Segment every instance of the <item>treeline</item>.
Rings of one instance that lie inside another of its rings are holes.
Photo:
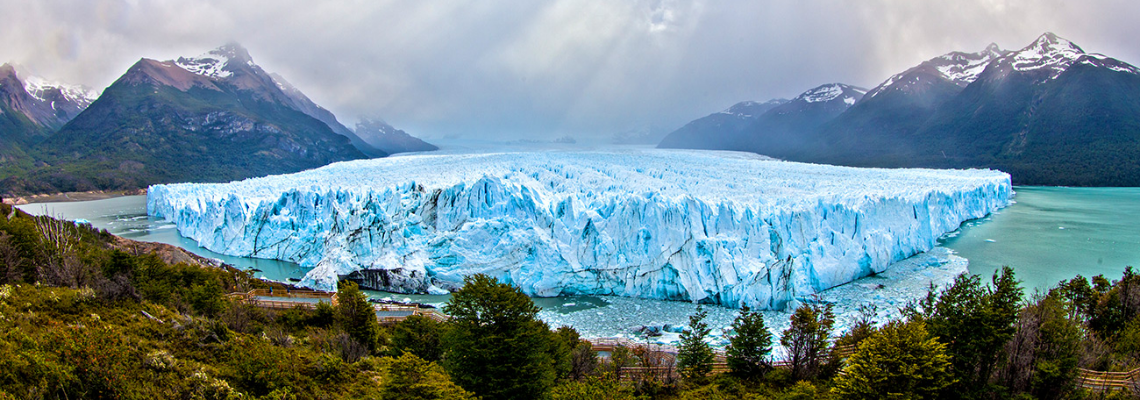
[[[314,310],[264,310],[225,295],[271,285],[234,270],[162,262],[157,256],[117,250],[110,235],[86,225],[27,215],[6,205],[0,210],[0,399],[155,398],[210,399],[330,399],[353,398],[406,399],[778,399],[847,398],[978,399],[1130,398],[1132,392],[1094,393],[1077,388],[1078,368],[1124,372],[1140,365],[1140,279],[1129,267],[1120,280],[1074,278],[1046,292],[1026,296],[1008,267],[985,283],[977,276],[960,276],[949,288],[933,289],[925,299],[906,306],[899,321],[875,321],[876,309],[867,307],[842,335],[831,335],[836,318],[826,303],[809,303],[794,311],[789,329],[773,336],[760,313],[745,308],[736,320],[723,361],[704,340],[710,332],[701,310],[691,318],[677,355],[652,346],[616,346],[603,357],[572,328],[553,329],[536,317],[539,309],[517,288],[482,275],[471,276],[443,310],[453,318],[445,322],[414,316],[392,326],[380,326],[365,295],[351,282],[342,283],[335,306],[323,302]]]

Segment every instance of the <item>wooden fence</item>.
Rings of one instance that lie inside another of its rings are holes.
[[[1121,390],[1130,392],[1135,396],[1140,396],[1140,367],[1127,372],[1111,372],[1087,370],[1088,369],[1078,369],[1077,386],[1095,392],[1105,392]]]

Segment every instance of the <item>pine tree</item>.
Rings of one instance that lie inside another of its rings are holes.
[[[772,348],[772,336],[765,324],[762,314],[752,311],[749,307],[744,306],[732,325],[735,334],[729,338],[729,343],[726,349],[727,364],[734,374],[743,377],[759,377],[771,370],[771,364],[768,358]]]
[[[829,345],[830,332],[834,324],[834,316],[831,305],[804,304],[799,307],[792,316],[789,328],[782,332],[780,343],[788,350],[788,361],[792,370],[792,377],[798,380],[815,378],[826,355],[826,351]]]
[[[1022,295],[1022,291],[1014,277],[1013,270],[1005,266],[1000,273],[995,273],[992,279],[992,287],[983,286],[978,276],[960,275],[948,289],[940,294],[932,307],[933,311],[926,321],[929,332],[947,345],[947,353],[951,358],[955,380],[954,387],[947,392],[958,398],[977,398],[992,390],[988,386],[998,364],[1005,344],[1013,337]]]
[[[681,343],[678,349],[677,360],[677,365],[683,378],[687,380],[697,380],[702,379],[710,373],[715,359],[715,354],[709,344],[705,342],[705,338],[710,334],[711,330],[703,320],[707,315],[707,311],[698,306],[696,313],[689,318],[690,329],[681,334]]]
[[[375,351],[380,344],[381,330],[373,307],[367,300],[366,295],[360,291],[356,283],[349,281],[342,281],[339,285],[337,297],[338,318],[344,330],[354,339],[365,346],[371,351]]]
[[[555,378],[554,363],[551,357],[552,335],[547,325],[537,319],[539,308],[519,289],[482,274],[466,277],[464,287],[453,294],[443,311],[452,317],[442,342],[444,349],[443,364],[454,381],[466,389],[487,400],[506,399],[529,399],[540,398],[552,387]]]
[[[406,352],[411,353],[429,362],[436,362],[440,360],[442,355],[442,349],[440,343],[441,338],[444,332],[444,324],[427,317],[417,315],[413,315],[400,322],[393,327],[391,333],[389,352],[391,356],[398,357]]]
[[[950,363],[943,344],[929,335],[922,321],[901,322],[893,320],[861,343],[856,351],[848,360],[844,373],[835,378],[833,392],[843,399],[936,399],[942,390],[951,384]]]
[[[472,394],[452,382],[442,368],[436,364],[422,359],[411,353],[406,353],[397,358],[386,358],[381,361],[383,375],[380,400],[466,400],[475,398]]]

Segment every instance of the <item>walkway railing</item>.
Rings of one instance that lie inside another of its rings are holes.
[[[1140,367],[1127,372],[1110,372],[1089,370],[1078,368],[1077,386],[1089,390],[1097,392],[1104,392],[1120,390],[1129,391],[1136,395],[1140,395]]]

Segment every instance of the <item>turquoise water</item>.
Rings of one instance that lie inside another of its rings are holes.
[[[1140,266],[1140,188],[1087,188],[1017,187],[1014,204],[988,217],[967,223],[960,229],[942,238],[939,245],[949,248],[970,261],[970,272],[987,277],[1003,265],[1012,266],[1028,291],[1047,288],[1064,279],[1069,279],[1078,274],[1088,277],[1101,274],[1118,279],[1126,265]],[[241,269],[258,269],[257,276],[279,281],[302,277],[306,270],[290,262],[226,256],[198,247],[194,241],[179,236],[173,225],[146,215],[145,196],[128,196],[94,201],[34,204],[19,206],[22,210],[35,214],[47,213],[69,219],[86,219],[95,226],[127,238],[177,245],[202,256],[220,259]],[[573,301],[552,298],[545,306],[568,311],[596,306],[596,298],[587,297]],[[416,301],[437,302],[445,296],[409,296],[394,294],[395,299],[411,298]]]
[[[982,275],[986,279],[1003,265],[1011,266],[1027,291],[1045,289],[1079,274],[1088,277],[1103,274],[1110,279],[1119,279],[1126,266],[1140,267],[1140,188],[1098,188],[1016,187],[1015,204],[981,220],[970,222],[940,240],[941,245],[952,249],[959,255],[969,260],[971,273]]]
[[[194,241],[179,235],[174,224],[148,216],[146,212],[146,196],[126,196],[107,199],[78,202],[40,203],[17,206],[21,210],[34,215],[42,215],[46,214],[70,220],[84,219],[97,228],[105,229],[111,233],[122,237],[140,241],[164,243],[178,246],[203,257],[219,259],[240,269],[247,270],[251,269],[260,270],[253,275],[262,278],[284,282],[291,277],[300,278],[306,271],[296,264],[282,261],[229,256],[213,252],[201,247]]]

